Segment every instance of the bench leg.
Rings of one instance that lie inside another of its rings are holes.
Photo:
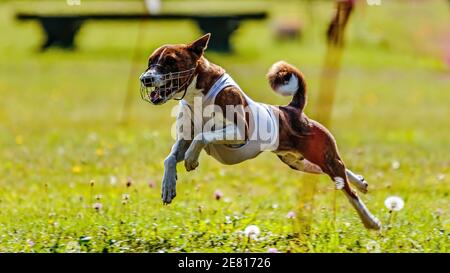
[[[74,41],[75,37],[82,25],[83,21],[82,19],[72,18],[41,18],[40,23],[46,35],[46,40],[40,49],[45,50],[51,47],[57,47],[65,49],[74,49],[75,47]]]
[[[232,47],[230,41],[231,36],[233,32],[237,30],[240,24],[240,20],[236,19],[228,19],[206,18],[197,19],[197,23],[200,29],[205,33],[212,33],[212,37],[207,47],[211,50],[222,52],[232,52]]]

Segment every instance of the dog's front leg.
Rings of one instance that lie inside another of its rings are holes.
[[[185,167],[187,171],[191,171],[195,169],[199,165],[198,160],[201,150],[205,147],[207,143],[202,138],[202,133],[200,133],[198,138],[194,139],[191,144],[189,148],[186,152],[185,154],[184,161]]]
[[[245,143],[245,137],[242,137],[242,133],[239,132],[234,124],[231,124],[226,127],[222,129],[209,132],[200,133],[196,136],[187,150],[185,154],[184,159],[185,167],[187,171],[192,171],[199,165],[198,160],[200,153],[205,146],[209,144],[240,144]]]
[[[182,139],[176,141],[172,148],[170,153],[164,161],[164,172],[162,184],[162,189],[161,193],[162,199],[164,204],[169,204],[175,198],[176,194],[176,182],[177,178],[176,167],[177,163],[183,161],[186,151],[189,146],[189,141]]]

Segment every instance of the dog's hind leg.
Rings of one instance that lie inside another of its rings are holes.
[[[336,189],[342,190],[352,205],[356,210],[366,228],[373,229],[380,229],[381,227],[380,221],[374,216],[370,212],[362,201],[358,196],[351,188],[348,182],[351,179],[357,179],[359,184],[357,184],[362,186],[361,180],[353,173],[345,168],[345,167],[339,156],[332,152],[328,154],[321,167],[303,158],[299,153],[291,152],[277,152],[278,157],[285,163],[293,169],[305,172],[319,174],[324,173],[328,174],[335,183]],[[347,176],[349,173],[352,178],[348,179]]]
[[[319,166],[310,162],[301,156],[295,153],[291,152],[280,152],[276,154],[280,159],[282,161],[286,164],[291,168],[300,171],[308,173],[317,174],[322,174],[323,172]],[[346,168],[346,173],[350,183],[357,187],[358,190],[363,193],[367,193],[368,184],[365,180],[363,176],[355,174],[350,170]]]
[[[365,180],[363,176],[355,174],[351,170],[347,169],[346,168],[346,173],[350,183],[357,187],[358,190],[363,193],[367,193],[368,189],[368,184]]]
[[[347,182],[346,183],[343,190],[345,195],[352,205],[356,210],[360,217],[365,227],[369,229],[373,229],[377,230],[381,229],[381,222],[372,214],[370,212],[363,202],[362,201],[358,196],[350,187]]]
[[[308,173],[317,174],[321,174],[323,173],[320,167],[315,164],[314,164],[307,160],[298,153],[284,151],[286,152],[278,152],[276,153],[280,160],[286,164],[292,169]]]
[[[358,196],[355,191],[351,188],[348,182],[346,173],[347,171],[342,161],[338,157],[334,157],[331,161],[329,160],[327,164],[327,169],[323,171],[328,174],[336,184],[336,188],[342,190],[352,205],[356,210],[366,228],[379,230],[381,227],[381,222],[373,215],[370,212],[362,201]]]

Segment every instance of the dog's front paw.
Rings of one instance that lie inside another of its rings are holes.
[[[162,185],[162,190],[161,195],[163,202],[163,204],[169,204],[175,198],[176,194],[176,183],[177,177],[176,173],[170,173],[164,175]]]
[[[184,161],[185,167],[187,171],[191,171],[197,168],[199,164],[198,161],[198,156],[196,156],[193,152],[188,150],[185,155]]]
[[[191,171],[197,168],[199,164],[197,159],[187,158],[189,159],[185,159],[184,164],[185,162],[185,167],[187,171]]]

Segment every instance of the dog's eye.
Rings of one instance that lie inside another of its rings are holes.
[[[291,77],[291,74],[289,73],[283,76],[283,83],[286,84],[288,83]]]
[[[171,65],[176,63],[176,59],[175,58],[171,56],[167,56],[165,59],[166,66],[167,65]]]

